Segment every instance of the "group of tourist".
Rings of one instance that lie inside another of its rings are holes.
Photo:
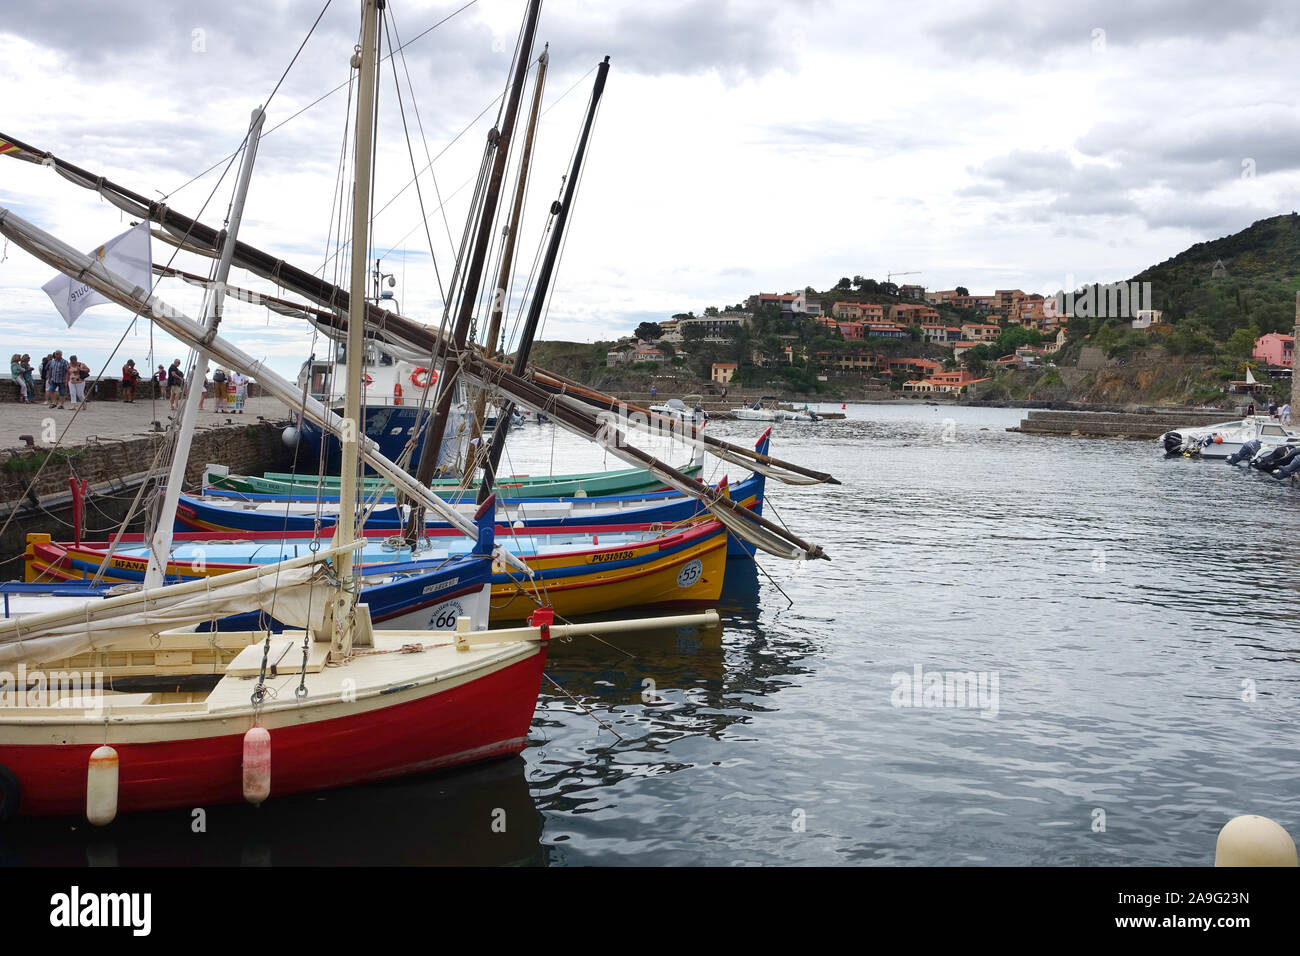
[[[235,370],[226,371],[223,367],[218,367],[210,378],[205,374],[198,408],[203,411],[210,390],[214,393],[214,414],[230,413],[243,414],[248,392],[249,377]],[[169,368],[159,365],[154,375],[160,394],[167,394],[171,410],[178,410],[183,399],[186,377],[179,359],[175,359]],[[134,373],[133,362],[129,362],[130,370],[138,380],[138,373]],[[124,367],[123,372],[124,384],[129,370]]]
[[[67,407],[69,402],[73,407],[85,401],[85,386],[91,370],[74,355],[64,358],[61,350],[57,350],[41,359],[39,368],[32,365],[30,355],[14,353],[11,358],[11,378],[18,390],[20,403],[39,404],[43,401],[48,407],[61,409]]]
[[[52,408],[74,407],[86,401],[86,382],[91,376],[91,369],[72,354],[65,359],[61,350],[55,350],[34,367],[29,354],[12,354],[10,366],[11,379],[17,388],[19,401],[26,404],[45,404]],[[218,367],[210,379],[205,375],[199,408],[203,409],[210,389],[214,392],[215,413],[243,413],[250,379],[242,373]],[[157,398],[168,398],[172,410],[180,408],[186,380],[180,359],[175,359],[168,368],[160,364],[152,376]],[[142,376],[131,358],[121,369],[121,402],[134,405]]]

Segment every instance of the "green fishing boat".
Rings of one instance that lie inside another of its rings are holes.
[[[624,469],[552,476],[519,475],[503,477],[496,484],[498,494],[508,498],[552,498],[638,494],[664,488],[663,482],[645,469]],[[219,473],[219,469],[209,466],[205,482],[206,487],[246,494],[338,496],[340,480],[337,476],[326,476],[322,481],[318,476],[268,472],[259,477]],[[462,483],[457,479],[433,479],[429,486],[438,491],[458,488]],[[693,462],[681,467],[681,471],[691,477],[698,477],[702,465]],[[383,478],[366,477],[365,488],[373,490],[383,485]]]

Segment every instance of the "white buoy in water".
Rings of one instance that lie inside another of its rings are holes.
[[[1296,843],[1284,828],[1272,820],[1258,815],[1250,814],[1239,816],[1229,821],[1219,832],[1216,848],[1215,867],[1296,867],[1298,863]]]
[[[269,733],[265,728],[254,726],[244,736],[242,764],[243,794],[245,800],[255,805],[259,805],[269,797],[271,777],[271,755]]]
[[[97,826],[107,825],[115,819],[118,807],[119,760],[116,750],[105,744],[94,750],[89,758],[87,778],[86,817],[91,824]]]

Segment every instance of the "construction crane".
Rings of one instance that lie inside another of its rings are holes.
[[[892,277],[895,275],[912,275],[921,274],[920,271],[903,271],[899,272],[893,272],[887,273],[887,283],[892,284]]]

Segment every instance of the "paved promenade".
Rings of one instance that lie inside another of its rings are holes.
[[[50,409],[46,404],[0,403],[0,449],[27,448],[20,436],[31,435],[39,449],[53,446],[52,436],[62,437],[64,447],[79,446],[92,436],[102,440],[120,440],[148,435],[154,430],[153,421],[166,428],[171,411],[167,401],[140,397],[134,405],[116,401],[88,401],[83,408]],[[243,423],[256,424],[260,415],[271,422],[291,418],[290,410],[278,400],[270,397],[256,397],[246,400],[244,414],[215,414],[210,395],[196,425],[199,431]]]

